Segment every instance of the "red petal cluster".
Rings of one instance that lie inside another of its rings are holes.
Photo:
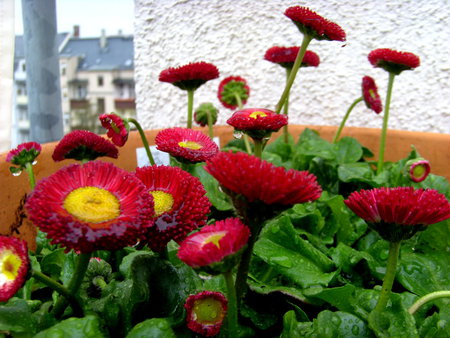
[[[171,155],[181,160],[187,161],[192,163],[203,162],[212,157],[219,151],[218,146],[207,136],[201,132],[190,129],[176,127],[174,128],[164,129],[157,134],[155,141],[158,150],[169,153]],[[189,142],[198,144],[201,148],[197,149],[193,149],[188,147],[184,147],[179,144],[184,143],[191,143]]]
[[[135,174],[144,184],[149,192],[156,191],[164,192],[171,195],[173,199],[173,204],[170,211],[162,213],[154,218],[155,226],[148,229],[145,235],[145,239],[151,249],[158,252],[165,248],[167,244],[171,239],[180,242],[186,238],[187,234],[196,229],[205,225],[211,204],[206,196],[206,192],[199,179],[177,167],[161,166],[148,166],[141,168],[137,168]]]
[[[318,40],[328,40],[345,41],[346,35],[343,29],[339,25],[324,18],[308,8],[299,6],[289,7],[285,12],[285,15],[293,21],[298,27],[302,33],[307,34]]]
[[[250,93],[250,89],[245,79],[239,76],[229,76],[221,81],[219,85],[218,94],[218,98],[221,103],[227,108],[231,109],[235,109],[239,106],[237,100],[235,97],[235,92],[240,98],[243,106],[246,104]]]
[[[25,283],[29,266],[29,259],[27,245],[25,241],[12,237],[0,236],[0,302],[7,302],[23,285]],[[20,260],[20,264],[18,268],[12,265],[7,260],[9,255],[13,255]],[[17,276],[11,280],[11,275],[15,275]],[[8,275],[4,274],[9,271]]]
[[[65,159],[86,160],[95,160],[96,158],[104,156],[114,158],[118,158],[118,151],[114,144],[96,134],[86,130],[76,130],[67,134],[63,137],[55,148],[52,156],[53,160],[57,162]]]
[[[282,65],[284,67],[288,68],[292,68],[300,48],[295,46],[293,47],[284,47],[274,46],[267,50],[264,57],[265,60]],[[307,50],[303,58],[301,67],[317,67],[320,63],[320,58],[315,52]]]
[[[227,123],[235,128],[235,129],[244,131],[249,130],[277,131],[288,123],[288,116],[281,114],[277,114],[272,111],[267,109],[253,108],[249,108],[237,111],[227,120]]]
[[[378,91],[376,84],[373,78],[369,76],[364,76],[362,80],[362,88],[363,98],[365,102],[367,107],[371,109],[378,114],[382,111],[382,104]]]
[[[13,149],[7,154],[6,161],[14,164],[23,166],[27,163],[33,163],[36,158],[41,152],[41,144],[34,142],[26,142],[28,143],[23,143],[19,145],[14,149]]]
[[[322,190],[317,182],[317,178],[312,174],[306,171],[299,171],[292,169],[287,170],[282,167],[277,167],[268,162],[242,152],[237,153],[227,152],[221,152],[208,161],[205,170],[218,180],[222,186],[236,193],[244,196],[251,202],[259,200],[266,204],[272,204],[291,205],[315,200],[320,197]]]
[[[400,225],[430,225],[445,220],[450,217],[450,204],[444,195],[435,190],[425,189],[415,189],[411,187],[407,187],[387,188],[383,187],[369,190],[362,190],[358,192],[353,192],[344,202],[352,211],[367,222],[376,223],[381,222]]]
[[[215,79],[219,77],[219,72],[216,66],[210,63],[202,62],[198,62],[194,63],[190,63],[186,65],[178,67],[171,67],[162,71],[159,76],[159,81],[171,83],[183,89],[195,89],[210,80]]]
[[[107,129],[107,136],[112,139],[112,142],[117,146],[122,147],[126,142],[128,138],[129,131],[122,118],[115,114],[101,114],[99,119],[103,127]]]
[[[194,295],[189,296],[184,306],[187,312],[187,316],[186,319],[188,328],[193,331],[203,336],[214,336],[219,333],[225,316],[227,311],[227,300],[223,294],[219,292],[208,291],[204,291]]]
[[[416,68],[420,65],[420,61],[419,57],[412,53],[408,52],[402,52],[393,50],[391,49],[383,48],[374,50],[369,53],[368,58],[369,62],[375,67],[380,67],[390,72],[397,74],[404,70],[410,70]]]
[[[214,225],[209,225],[204,227],[199,231],[194,233],[189,236],[181,243],[177,256],[186,264],[194,268],[204,267],[222,261],[225,257],[238,253],[247,242],[250,235],[250,231],[248,227],[242,223],[240,219],[236,218],[229,218],[221,221],[217,221]]]
[[[152,199],[143,183],[132,174],[113,165],[105,162],[93,161],[82,165],[74,164],[63,168],[52,175],[39,181],[26,203],[26,207],[32,222],[43,231],[47,233],[53,244],[60,244],[69,249],[73,249],[82,252],[91,252],[97,250],[116,250],[136,243],[146,230],[153,225],[152,217],[154,212]],[[81,187],[94,187],[106,190],[113,194],[118,200],[120,204],[120,214],[115,219],[98,223],[91,223],[80,219],[68,212],[64,207],[64,202],[69,193]]]

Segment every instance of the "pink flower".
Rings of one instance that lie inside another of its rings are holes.
[[[238,99],[235,97],[238,96],[243,106],[246,103],[250,93],[250,89],[245,79],[241,77],[237,76],[231,76],[222,80],[219,86],[218,93],[218,98],[221,103],[227,108],[231,109],[235,109],[239,106]]]
[[[385,48],[380,49],[376,49],[370,52],[368,56],[369,62],[375,67],[379,67],[384,69],[397,75],[406,70],[411,70],[418,67],[420,65],[420,61],[419,57],[412,53],[408,52],[401,52]]]
[[[41,144],[34,142],[26,142],[28,143],[23,143],[19,145],[14,149],[13,149],[7,154],[6,161],[16,165],[18,165],[23,169],[27,163],[33,163],[41,151]]]
[[[164,129],[157,134],[155,141],[158,150],[168,153],[181,161],[185,161],[193,163],[203,162],[212,157],[219,151],[218,146],[207,136],[201,132],[185,128],[174,127],[174,128]]]
[[[431,170],[430,164],[427,160],[423,159],[414,159],[407,162],[408,171],[409,177],[412,181],[418,183],[424,181],[428,176]]]
[[[373,78],[368,76],[364,76],[362,82],[362,88],[363,98],[365,102],[367,107],[371,109],[378,114],[382,111],[382,105],[380,97],[378,93],[377,87]]]
[[[112,113],[113,114],[104,114],[100,115],[99,119],[103,127],[107,129],[107,136],[112,139],[112,142],[117,146],[122,147],[126,142],[128,138],[129,132],[129,128],[128,123],[124,121],[121,117],[117,115]]]
[[[267,50],[265,54],[264,59],[271,62],[276,63],[286,68],[292,68],[300,48],[298,47],[282,47],[274,46]],[[307,50],[303,58],[302,62],[301,67],[317,67],[320,63],[320,58],[315,52]]]
[[[227,305],[228,301],[222,293],[210,291],[204,291],[194,295],[189,296],[184,305],[187,311],[187,315],[186,319],[188,328],[193,331],[203,336],[214,336],[219,333],[225,316],[227,311]]]
[[[184,90],[194,90],[196,89],[208,81],[219,77],[219,72],[216,66],[210,63],[202,62],[197,62],[195,63],[190,63],[186,65],[178,67],[172,67],[164,70],[160,73],[159,77],[159,81],[163,82],[167,82],[172,84]]]
[[[292,20],[303,34],[309,35],[318,40],[330,40],[345,41],[346,37],[344,30],[338,25],[324,18],[308,8],[299,6],[293,6],[295,7],[290,7],[285,11],[285,15]]]

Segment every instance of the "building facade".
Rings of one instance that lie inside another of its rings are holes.
[[[106,36],[103,31],[101,36],[97,38],[79,38],[79,28],[75,27],[73,34],[59,34],[58,38],[60,42],[60,80],[65,133],[77,129],[83,129],[95,132],[103,132],[98,119],[99,114],[114,112],[125,117],[135,117],[134,64],[133,37],[121,35]],[[14,76],[15,82],[12,140],[13,146],[29,140],[29,122],[27,108],[26,81],[25,62],[22,37],[16,37],[15,70]]]

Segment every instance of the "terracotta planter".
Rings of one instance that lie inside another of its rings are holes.
[[[396,161],[405,157],[411,150],[411,145],[414,144],[419,153],[431,163],[432,173],[443,176],[450,180],[450,134],[444,134],[390,130],[388,134],[385,157],[385,161]],[[7,235],[14,235],[27,240],[32,248],[34,248],[34,240],[36,232],[34,226],[27,221],[24,211],[20,208],[22,199],[30,190],[27,175],[23,173],[17,177],[12,176],[9,171],[10,164],[6,162],[6,153],[0,155],[0,183],[2,190],[0,197],[1,208],[0,213],[0,234]],[[137,165],[136,148],[143,147],[138,132],[132,132],[126,145],[119,149],[119,156],[117,160],[102,158],[103,161],[111,162],[128,171],[133,171]],[[47,177],[58,169],[74,162],[69,160],[56,163],[51,158],[56,142],[42,145],[42,154],[37,158],[38,162],[34,167],[37,180]],[[376,160],[378,152],[380,129],[348,127],[343,130],[342,136],[350,136],[359,140],[361,144],[374,152]],[[323,138],[330,141],[333,137],[337,127],[333,126],[318,126],[290,125],[289,130],[296,140],[305,128],[310,128],[318,131]],[[233,129],[228,126],[216,126],[214,135],[219,136],[222,147],[233,138]],[[156,135],[159,130],[147,130],[146,136],[152,146]],[[277,133],[271,139],[275,139],[281,133]],[[206,128],[201,129],[207,134]]]

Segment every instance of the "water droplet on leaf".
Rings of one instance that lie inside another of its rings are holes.
[[[234,131],[233,136],[235,139],[241,139],[243,134],[241,131]]]
[[[290,259],[288,257],[284,256],[279,256],[281,257],[272,257],[270,258],[270,262],[286,268],[290,268],[292,267],[292,263]]]

